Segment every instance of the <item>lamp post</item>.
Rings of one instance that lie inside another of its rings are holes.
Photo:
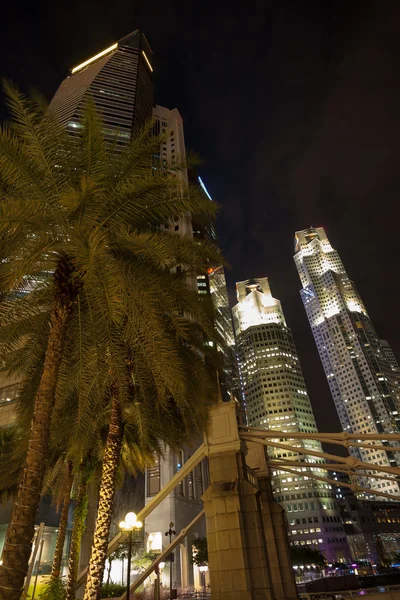
[[[128,512],[125,517],[125,520],[119,523],[119,527],[123,532],[129,533],[128,552],[127,580],[127,600],[129,600],[130,596],[130,581],[131,559],[132,554],[133,532],[138,531],[142,528],[142,522],[137,521],[137,515],[133,512]]]
[[[208,566],[206,565],[200,565],[199,568],[200,573],[202,574],[203,584],[203,588],[204,596],[206,593],[206,573],[208,570]]]
[[[155,589],[154,600],[161,600],[160,587],[160,578],[162,569],[165,567],[165,562],[162,561],[156,565],[155,570],[156,576]]]
[[[172,542],[172,536],[176,534],[175,530],[171,529],[174,527],[174,523],[170,522],[169,526],[169,530],[165,532],[165,536],[169,536],[170,545]],[[171,552],[170,557],[170,600],[172,599],[172,591],[173,587],[172,582],[172,572],[173,552]]]

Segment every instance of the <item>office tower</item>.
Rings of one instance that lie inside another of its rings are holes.
[[[215,327],[221,338],[222,342],[217,349],[221,354],[221,362],[220,385],[223,399],[227,401],[234,398],[241,402],[241,393],[235,349],[235,343],[224,269],[221,265],[209,269],[208,274],[198,274],[192,283],[200,295],[210,295],[215,311]],[[152,109],[155,122],[155,134],[168,134],[161,147],[159,159],[163,165],[170,166],[184,163],[186,156],[183,122],[181,115],[177,109],[170,110],[158,105]],[[184,220],[175,218],[169,224],[169,229],[181,235],[188,235],[208,240],[212,244],[217,244],[217,236],[214,223],[210,220],[201,223],[188,219]],[[183,186],[192,185],[200,186],[207,198],[212,202],[212,198],[202,179],[193,168],[189,172],[184,168],[181,173]]]
[[[147,550],[155,552],[162,551],[170,541],[165,535],[170,523],[174,523],[173,528],[177,533],[202,510],[201,497],[208,486],[207,464],[204,460],[184,481],[180,483],[146,519],[145,530]],[[155,157],[155,162],[164,168],[183,163],[186,158],[183,123],[181,115],[177,109],[170,109],[157,105],[153,108],[154,130],[156,135],[162,134],[166,136],[160,148],[159,156]],[[163,456],[154,455],[154,464],[146,469],[145,478],[145,501],[147,504],[173,476],[193,453],[194,449],[185,448],[178,455],[166,446]],[[173,581],[179,589],[200,588],[200,573],[197,566],[192,564],[192,542],[194,537],[202,537],[206,536],[205,523],[201,522],[179,545],[175,551],[172,567],[173,573]],[[192,236],[198,233],[190,218],[182,219],[174,217],[165,225],[173,234]],[[188,280],[189,284],[201,294],[207,292],[206,276],[198,274]],[[188,183],[188,174],[186,169],[181,169],[182,191],[186,194]],[[169,563],[167,563],[161,574],[163,585],[169,587]],[[201,444],[200,439],[195,447]]]
[[[315,421],[291,331],[287,326],[280,301],[272,297],[267,277],[237,283],[237,293],[238,303],[232,308],[242,386],[244,395],[249,426],[280,431],[307,434],[317,432]],[[307,455],[307,450],[322,452],[321,443],[305,439],[292,439],[283,442],[289,446],[295,446],[298,450],[275,449],[269,446],[269,458],[304,462],[305,466],[301,468],[301,474],[287,472],[275,467],[272,473],[272,487],[275,500],[281,504],[287,513],[290,544],[311,547],[316,547],[326,555],[329,561],[348,559],[348,548],[334,493],[330,485],[307,477],[308,472],[325,478],[326,472],[316,466],[323,460]]]
[[[376,333],[363,303],[353,282],[349,279],[338,253],[332,247],[323,228],[311,228],[295,233],[295,261],[302,285],[301,295],[343,430],[352,433],[398,433],[400,420],[398,396],[394,382],[389,375],[391,368],[387,354]],[[385,466],[400,465],[400,455],[378,449],[351,449],[350,453],[365,462]],[[398,495],[400,490],[397,483],[377,478],[377,472],[371,472],[371,478],[359,479],[362,484],[380,492]]]
[[[222,355],[222,366],[220,380],[221,395],[224,401],[238,401],[242,407],[243,404],[238,365],[237,361],[235,340],[232,321],[232,315],[229,303],[224,268],[220,265],[209,269],[207,276],[210,293],[215,312],[215,325],[217,332],[220,336],[222,343],[219,349]]]
[[[394,354],[392,349],[389,344],[388,341],[384,340],[381,339],[380,342],[382,350],[387,360],[392,371],[396,373],[400,373],[400,368],[397,360]]]
[[[400,550],[400,502],[387,502],[382,500],[362,500],[358,498],[349,490],[338,502],[351,553],[352,561],[357,562],[366,561],[376,565],[392,562],[392,556]]]
[[[171,166],[182,163],[186,158],[186,152],[184,136],[183,121],[177,108],[171,110],[161,106],[157,105],[153,108],[154,128],[156,135],[165,134],[168,132],[167,138],[162,144],[160,151],[160,157],[164,166]],[[187,183],[187,171],[183,170],[183,177]]]
[[[153,100],[152,63],[152,51],[143,33],[137,30],[71,69],[70,75],[62,82],[51,102],[50,109],[60,122],[65,125],[70,134],[78,134],[82,127],[82,115],[86,103],[90,97],[102,116],[106,138],[114,139],[116,135],[120,144],[129,142],[132,132],[140,128],[151,119]]]
[[[396,406],[400,408],[400,367],[392,349],[389,344],[386,340],[380,340],[381,349],[386,360],[382,362],[384,375],[388,382],[392,395],[395,400]]]

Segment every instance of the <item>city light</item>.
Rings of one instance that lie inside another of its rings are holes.
[[[117,49],[118,45],[118,43],[116,43],[111,46],[92,57],[79,65],[70,70],[72,74],[73,74],[77,72],[90,64],[100,58],[111,52],[116,49]]]
[[[153,69],[147,56],[145,52],[143,51],[145,50],[142,50],[142,54],[151,72],[153,72]]]
[[[207,196],[212,202],[212,198],[207,189],[203,181],[200,176],[198,176],[198,180],[200,185]]]

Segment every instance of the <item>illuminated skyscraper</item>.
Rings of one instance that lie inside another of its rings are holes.
[[[210,295],[215,311],[215,326],[222,340],[220,349],[222,362],[220,377],[221,391],[224,400],[235,398],[240,401],[241,397],[232,321],[224,270],[222,266],[211,267],[207,274],[198,274],[193,284],[197,286],[197,290],[200,295]],[[160,159],[162,164],[169,165],[179,164],[185,161],[186,157],[183,122],[180,113],[176,108],[171,110],[157,105],[153,110],[153,116],[155,120],[155,134],[164,134],[168,132],[167,138],[160,149]],[[212,244],[217,244],[217,236],[214,223],[210,220],[200,222],[193,222],[189,219],[181,220],[176,219],[171,220],[169,226],[170,230],[182,235],[188,235],[208,240]],[[182,173],[183,184],[199,185],[208,199],[212,202],[212,198],[200,176],[193,169],[189,172],[183,168]]]
[[[311,433],[318,432],[291,331],[287,326],[280,301],[272,297],[267,277],[237,283],[238,304],[232,308],[242,386],[245,399],[248,422],[250,426],[278,431]],[[334,492],[329,484],[307,478],[307,472],[323,477],[327,474],[316,466],[321,459],[307,455],[307,450],[322,452],[321,444],[316,441],[294,439],[285,441],[286,445],[295,446],[298,450],[275,449],[269,447],[270,459],[286,459],[304,462],[304,476],[276,469],[273,473],[272,486],[275,499],[281,504],[287,513],[290,543],[299,546],[318,547],[331,561],[349,558],[349,552]]]
[[[133,131],[138,129],[151,119],[153,102],[152,61],[152,52],[144,34],[137,30],[71,69],[70,75],[62,82],[52,100],[50,107],[53,113],[70,133],[79,133],[82,126],[82,116],[86,102],[91,98],[102,117],[106,136],[113,140],[116,135],[120,143],[127,143]]]
[[[381,348],[386,361],[384,361],[383,366],[386,378],[387,378],[391,392],[396,402],[396,406],[400,407],[400,367],[392,349],[389,344],[386,340],[380,340]]]
[[[354,284],[349,278],[338,254],[332,247],[323,228],[311,228],[295,233],[295,262],[303,287],[301,295],[342,427],[348,433],[398,433],[400,425],[398,384],[389,363],[387,349],[382,346]],[[384,466],[400,465],[400,455],[376,449],[351,449],[350,453],[363,461]],[[399,484],[373,477],[361,483],[384,493],[399,494]]]

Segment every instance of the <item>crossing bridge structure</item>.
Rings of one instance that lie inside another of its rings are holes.
[[[202,444],[163,488],[136,516],[142,522],[204,458],[208,458],[210,485],[202,497],[204,508],[176,537],[154,562],[131,586],[131,592],[135,591],[202,518],[206,518],[210,580],[213,600],[293,600],[298,598],[290,555],[284,510],[273,498],[270,477],[271,469],[288,472],[338,485],[338,481],[313,473],[313,463],[287,458],[269,459],[264,447],[281,448],[300,453],[295,439],[307,439],[350,447],[377,447],[388,450],[384,443],[391,443],[390,452],[400,452],[400,448],[392,445],[400,441],[400,434],[297,433],[253,428],[238,424],[237,405],[233,402],[220,402],[211,408],[208,428]],[[374,478],[398,480],[400,476],[400,467],[387,467],[363,462],[351,456],[343,457],[306,448],[301,453],[331,462],[315,465],[319,470],[345,472],[354,483],[340,483],[340,487],[348,487],[356,493],[368,493],[388,499],[400,500],[396,495],[375,491],[358,484],[372,472]],[[112,553],[124,539],[126,534],[120,533],[109,543],[108,554]],[[77,591],[83,586],[88,572],[85,568],[80,574],[77,583]],[[126,600],[126,592],[119,599]],[[400,590],[395,600],[400,600]]]

